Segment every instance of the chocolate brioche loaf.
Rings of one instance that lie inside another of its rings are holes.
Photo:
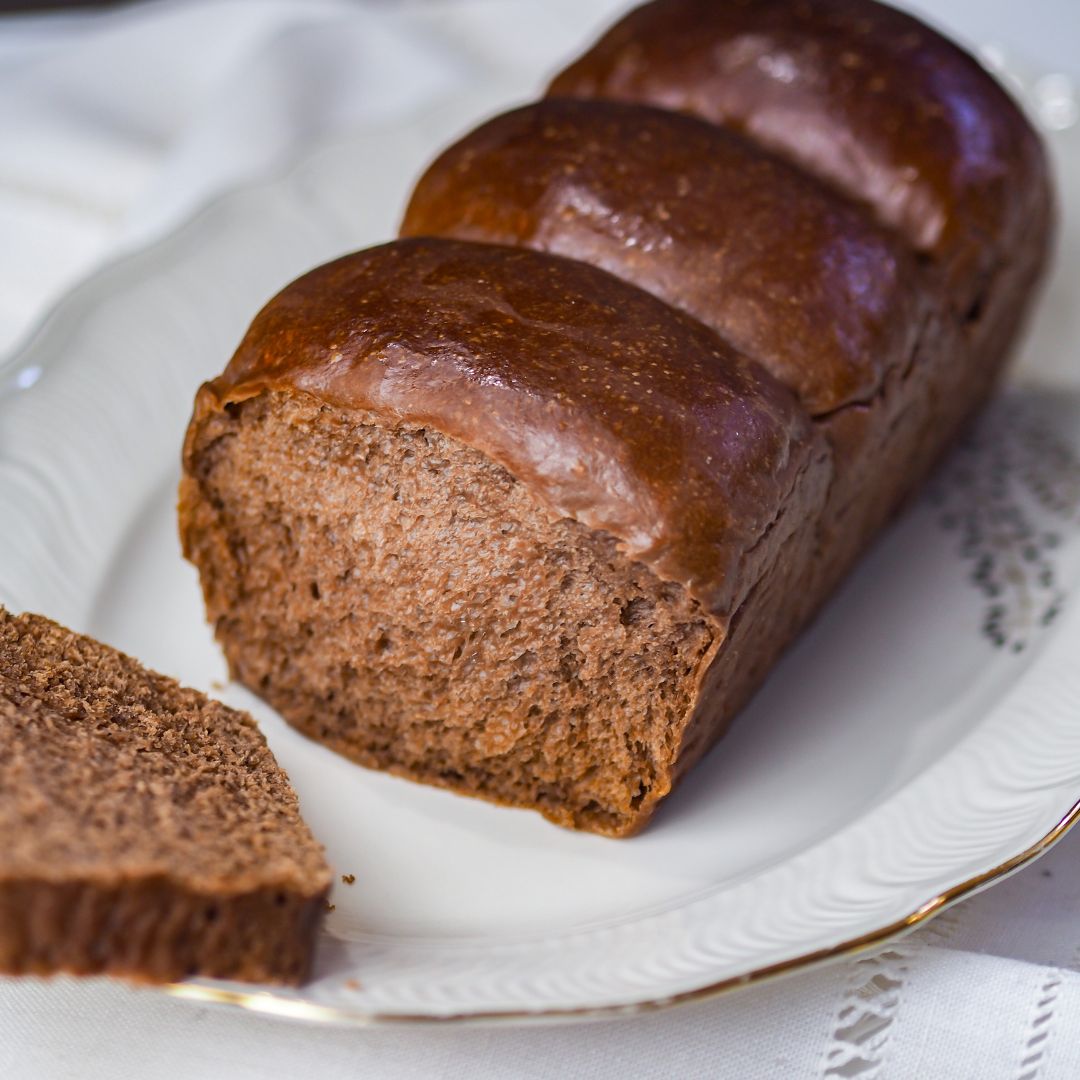
[[[0,973],[109,973],[147,981],[170,981],[194,974],[266,982],[299,982],[306,974],[331,877],[321,850],[298,815],[297,799],[250,717],[145,669],[123,654],[35,615],[14,616],[0,608],[0,865]]]
[[[200,569],[209,613],[235,674],[307,732],[365,764],[540,811],[556,822],[617,836],[636,832],[686,769],[713,743],[774,662],[987,394],[1023,319],[1047,255],[1052,213],[1040,142],[1011,100],[973,60],[915,20],[867,0],[657,0],[630,15],[552,84],[552,98],[489,122],[441,155],[416,188],[397,243],[333,263],[290,286],[261,312],[224,375],[200,391],[186,444],[180,515],[185,551]]]

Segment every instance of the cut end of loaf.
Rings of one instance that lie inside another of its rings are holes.
[[[485,456],[429,428],[389,426],[369,413],[338,411],[307,396],[267,393],[198,420],[189,441],[181,499],[181,530],[186,554],[200,570],[209,614],[236,677],[267,700],[300,730],[359,763],[497,802],[536,809],[559,824],[616,836],[635,833],[671,787],[672,769],[705,662],[716,649],[718,629],[681,587],[622,557],[612,537],[547,513],[510,474]]]

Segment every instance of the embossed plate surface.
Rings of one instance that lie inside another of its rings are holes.
[[[101,272],[65,299],[31,343],[0,370],[0,602],[44,612],[255,713],[302,796],[305,813],[339,871],[357,880],[337,885],[313,981],[298,992],[193,982],[174,991],[285,1015],[350,1021],[594,1015],[656,1006],[740,984],[879,941],[1034,856],[1070,822],[1080,791],[1080,561],[1080,404],[1068,393],[1035,388],[1031,378],[1008,391],[908,514],[884,537],[716,751],[693,773],[641,838],[618,842],[561,831],[529,813],[500,809],[360,769],[302,738],[240,687],[224,685],[225,668],[203,620],[195,573],[180,559],[173,518],[178,450],[196,385],[220,369],[256,307],[297,272],[334,254],[390,236],[408,182],[436,146],[480,111],[480,102],[462,99],[398,131],[376,131],[322,151],[276,182],[225,197],[166,240]],[[1067,290],[1056,289],[1045,307],[1037,349],[1054,351],[1046,370],[1069,370],[1061,351],[1076,347],[1075,314]]]

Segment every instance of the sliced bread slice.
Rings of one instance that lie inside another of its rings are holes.
[[[297,983],[306,976],[332,876],[322,850],[300,817],[297,797],[251,717],[142,667],[130,657],[36,615],[0,612],[0,856],[0,973],[108,973],[156,983],[197,975],[242,980]]]

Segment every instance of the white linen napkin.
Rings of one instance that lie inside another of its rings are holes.
[[[214,193],[275,169],[324,135],[373,118],[402,115],[460,85],[467,75],[456,52],[399,29],[391,16],[336,0],[198,0],[182,5],[160,3],[102,16],[64,19],[52,41],[46,20],[27,20],[10,30],[0,57],[0,277],[0,351],[23,333],[45,304],[104,257],[145,241],[178,221]],[[29,56],[22,56],[10,37],[26,39]]]
[[[0,283],[0,355],[12,347],[50,302],[103,259],[145,242],[175,224],[214,194],[279,169],[322,138],[369,122],[403,116],[493,74],[501,86],[516,79],[526,95],[540,85],[541,76],[599,28],[626,0],[537,0],[362,4],[351,0],[162,0],[105,14],[12,18],[0,26]]]

